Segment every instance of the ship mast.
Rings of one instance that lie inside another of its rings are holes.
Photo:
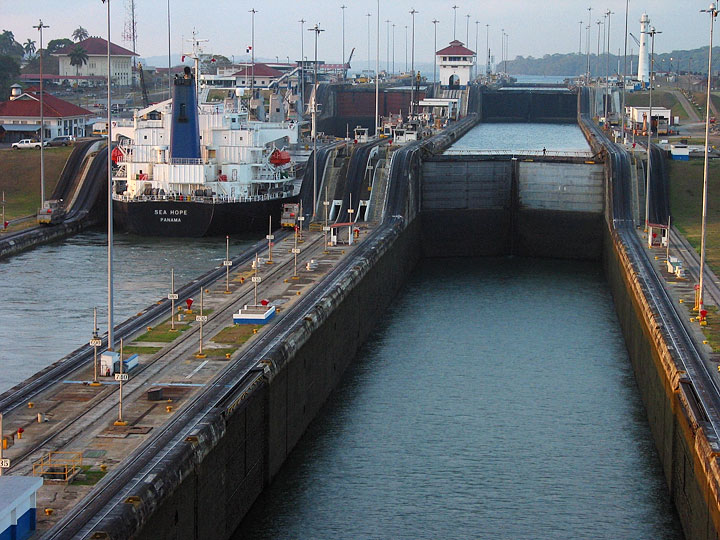
[[[207,39],[197,39],[197,32],[194,28],[192,34],[192,39],[186,40],[192,44],[192,51],[183,55],[186,56],[194,61],[195,74],[196,96],[198,96],[198,107],[199,105],[199,92],[200,70],[199,66],[200,60],[200,55],[202,54],[202,50],[200,43],[210,41]]]

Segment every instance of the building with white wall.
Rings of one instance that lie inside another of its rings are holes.
[[[107,41],[98,37],[90,37],[80,42],[69,45],[54,54],[59,60],[59,76],[102,77],[107,77]],[[122,86],[132,86],[133,74],[133,57],[138,55],[127,49],[111,43],[110,48],[110,57],[111,77],[113,85]],[[71,54],[78,46],[83,48],[88,57],[87,63],[77,66],[71,65]],[[94,79],[88,79],[85,84],[89,85],[93,84]]]
[[[465,47],[463,43],[458,40],[453,40],[448,47],[436,52],[436,64],[438,65],[439,81],[441,85],[453,88],[457,88],[468,85],[471,79],[473,67],[476,61],[476,53]]]

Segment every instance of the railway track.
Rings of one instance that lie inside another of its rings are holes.
[[[51,434],[29,447],[20,455],[13,457],[14,466],[10,470],[16,474],[26,474],[32,471],[31,457],[40,452],[44,453],[66,447],[85,432],[88,423],[97,419],[112,417],[113,410],[117,408],[117,387],[113,385],[105,385],[102,391],[76,415],[59,422]],[[173,359],[192,353],[197,347],[200,327],[195,325],[179,335],[175,341],[154,355],[149,362],[144,362],[133,374],[132,379],[124,385],[123,397],[130,402],[148,389],[149,383],[165,370]],[[240,294],[227,298],[220,308],[209,315],[208,322],[204,324],[204,332],[211,336],[226,327],[238,305],[252,302],[253,288],[246,284]],[[292,272],[293,258],[288,259],[267,268],[268,272],[263,277],[263,282],[275,285]],[[316,237],[306,245],[298,259],[300,263],[305,262],[314,256],[323,237]],[[53,441],[61,439],[58,444],[52,445]]]
[[[91,361],[94,356],[94,349],[87,344],[77,349],[59,361],[40,372],[33,378],[0,395],[0,412],[6,414],[30,401],[37,395],[59,380],[66,378],[69,374]],[[126,338],[154,322],[169,312],[170,300],[164,299],[155,304],[146,308],[137,315],[126,320],[115,327],[115,336],[119,343],[119,338]],[[226,273],[224,267],[217,267],[185,285],[175,291],[180,302],[194,294],[199,287],[205,287],[220,278]],[[232,260],[235,267],[248,263],[253,258],[255,253],[263,250],[266,246],[266,241],[261,241],[256,244]],[[290,232],[281,231],[275,234],[277,242],[284,239]],[[107,333],[101,337],[103,345],[100,349],[107,347]]]

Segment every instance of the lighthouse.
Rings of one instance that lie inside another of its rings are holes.
[[[650,79],[649,69],[650,65],[650,61],[647,41],[648,39],[649,26],[650,20],[647,13],[643,13],[640,20],[641,26],[640,37],[638,72],[637,78],[642,84],[644,88],[649,83]]]

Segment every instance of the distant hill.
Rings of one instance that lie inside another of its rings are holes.
[[[541,58],[519,56],[507,62],[507,71],[511,74],[534,75],[571,76],[584,74],[587,68],[587,55],[575,53],[571,53],[546,55]],[[685,73],[689,72],[698,74],[707,73],[707,65],[708,47],[691,50],[673,51],[669,53],[655,54],[655,72],[662,72],[671,71]],[[611,54],[608,61],[607,55],[590,54],[591,75],[605,75],[608,62],[610,73],[623,72],[624,57]],[[628,55],[627,64],[628,73],[637,73],[638,55],[632,56]],[[720,68],[720,47],[713,47],[713,72],[717,73]]]

